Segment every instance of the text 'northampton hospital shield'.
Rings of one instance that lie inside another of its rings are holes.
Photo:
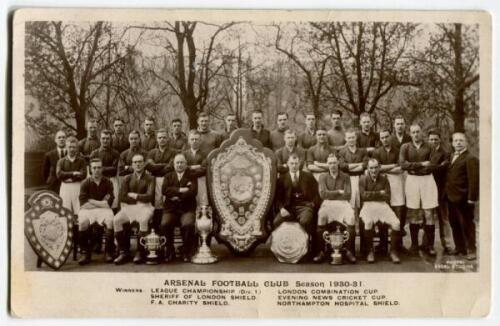
[[[267,238],[265,227],[266,217],[272,205],[275,191],[277,174],[274,153],[269,149],[263,147],[261,143],[253,138],[250,130],[240,129],[233,132],[228,140],[224,141],[219,149],[213,150],[208,156],[207,182],[210,200],[219,224],[219,232],[216,236],[219,240],[227,245],[234,254],[246,254]]]

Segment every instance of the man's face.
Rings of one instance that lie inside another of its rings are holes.
[[[394,124],[394,129],[396,132],[396,133],[400,135],[404,133],[405,127],[406,129],[405,120],[403,119],[395,119]]]
[[[174,168],[177,173],[181,173],[185,171],[186,170],[187,164],[186,160],[183,155],[179,155],[175,157],[174,162]]]
[[[200,128],[202,131],[206,131],[208,130],[208,126],[209,122],[208,117],[200,117],[198,120],[198,124]]]
[[[229,131],[232,131],[236,129],[236,117],[233,115],[228,115],[225,120],[226,129]]]
[[[356,144],[356,140],[357,138],[356,133],[352,132],[349,132],[345,134],[346,145],[347,144],[349,146],[355,146]]]
[[[119,120],[118,120],[116,121],[115,121],[113,125],[115,133],[118,134],[122,134],[123,132],[123,122]]]
[[[153,121],[149,120],[145,120],[144,125],[144,129],[145,133],[149,134],[150,133],[153,131],[154,125]]]
[[[101,144],[104,148],[109,148],[111,144],[111,138],[109,134],[106,134],[102,133],[101,136],[100,140]]]
[[[290,172],[294,173],[298,171],[299,169],[299,159],[297,158],[289,158],[288,162],[287,163],[288,167]]]
[[[306,124],[306,126],[308,129],[313,130],[315,129],[316,119],[314,115],[307,115],[305,120]]]
[[[55,137],[55,141],[58,148],[64,148],[65,146],[66,138],[66,134],[64,132],[60,131],[61,132],[57,132]]]
[[[371,118],[366,116],[365,116],[361,118],[360,123],[362,131],[367,132],[370,130],[371,124]]]
[[[76,141],[69,141],[71,142],[66,142],[66,148],[69,156],[75,156],[77,153],[78,148],[77,143]]]
[[[134,133],[133,134],[129,134],[129,139],[130,147],[135,148],[139,146],[140,140],[138,135]]]
[[[262,114],[260,113],[253,113],[252,116],[252,122],[255,127],[261,127],[262,125]]]
[[[287,134],[284,136],[284,140],[287,147],[291,147],[295,146],[296,141],[296,137],[295,134],[291,133],[293,134]]]
[[[95,123],[89,123],[87,127],[88,133],[88,135],[93,137],[96,136],[97,136],[97,124]]]
[[[103,169],[102,164],[101,162],[92,162],[90,167],[91,173],[94,178],[101,178],[102,176]]]
[[[280,115],[278,115],[277,120],[277,125],[278,129],[283,130],[287,128],[287,124],[288,120],[287,116],[284,114]]]
[[[379,170],[379,165],[378,163],[374,161],[370,161],[368,164],[368,171],[370,175],[372,178],[376,178],[378,176]]]
[[[132,160],[132,167],[135,173],[142,173],[144,169],[144,157],[141,155],[135,155]]]
[[[421,129],[419,126],[412,126],[410,129],[410,135],[412,139],[413,142],[419,142],[422,140]]]
[[[317,142],[320,144],[325,144],[327,140],[327,134],[325,130],[317,130],[316,133]]]
[[[163,148],[164,147],[167,145],[168,138],[166,133],[165,132],[161,132],[157,134],[157,142],[159,146]]]
[[[340,127],[341,125],[341,116],[339,114],[333,113],[332,112],[331,118],[332,124],[334,128],[336,127]]]
[[[454,136],[453,134],[452,145],[455,151],[459,152],[465,149],[467,145],[467,141],[464,135],[462,134],[455,134]]]
[[[430,143],[432,147],[437,148],[440,144],[440,138],[439,136],[434,134],[430,134],[428,138],[428,142]]]
[[[327,159],[327,162],[330,173],[335,174],[338,172],[338,164],[339,166],[338,159],[335,157],[331,157]]]
[[[190,134],[189,137],[188,141],[190,145],[191,148],[196,150],[199,149],[200,145],[200,135],[198,134]]]
[[[173,123],[172,124],[172,130],[173,134],[177,135],[180,134],[182,126],[183,125],[179,122],[175,122]]]
[[[384,132],[380,132],[379,137],[380,137],[380,141],[383,147],[384,146],[388,146],[389,144],[390,135],[388,131],[382,131]]]

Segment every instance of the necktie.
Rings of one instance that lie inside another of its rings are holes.
[[[292,174],[293,178],[292,176],[292,181],[294,185],[297,185],[298,179],[297,172],[296,172]]]

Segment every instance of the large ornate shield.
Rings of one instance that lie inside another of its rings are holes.
[[[275,190],[277,173],[274,153],[269,149],[263,147],[261,143],[253,138],[250,130],[239,129],[233,132],[228,140],[224,141],[219,149],[213,150],[208,156],[207,184],[209,192],[209,198],[219,224],[219,231],[216,238],[224,243],[236,254],[245,254],[249,252],[259,243],[267,238],[267,233],[265,229],[265,220],[273,201]]]
[[[72,212],[62,206],[62,199],[53,192],[44,190],[35,193],[31,196],[28,202],[31,208],[25,214],[25,235],[28,241],[35,252],[47,265],[56,270],[60,268],[66,261],[71,252],[71,248],[73,244],[73,239],[71,231],[73,226],[73,217]]]

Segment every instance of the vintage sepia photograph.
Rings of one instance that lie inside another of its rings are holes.
[[[487,14],[469,12],[463,16],[435,12],[428,16],[400,12],[375,15],[372,19],[360,12],[334,16],[308,12],[277,16],[271,11],[246,15],[244,11],[210,13],[188,12],[108,11],[62,11],[26,11],[17,15],[14,26],[14,80],[13,177],[13,204],[25,219],[13,213],[13,276],[22,287],[17,271],[45,281],[62,276],[68,281],[82,275],[105,281],[143,274],[151,280],[144,288],[139,281],[111,289],[113,294],[142,292],[150,308],[165,305],[187,309],[191,306],[261,305],[268,299],[275,306],[350,307],[330,314],[351,314],[358,307],[375,316],[377,306],[393,307],[395,316],[408,305],[394,287],[379,289],[366,284],[362,276],[401,273],[401,279],[435,278],[437,284],[450,275],[483,280],[490,272],[490,208],[480,205],[485,199],[489,205],[490,159],[490,100],[483,97],[490,87],[490,22]],[[258,298],[262,288],[278,288],[277,297]],[[489,280],[469,298],[489,293]],[[193,304],[179,294],[204,294]],[[151,276],[158,274],[157,289],[153,291]]]

